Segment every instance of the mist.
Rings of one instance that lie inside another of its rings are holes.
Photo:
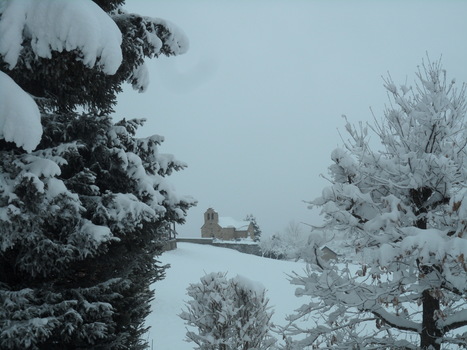
[[[185,225],[177,226],[177,231],[181,237],[199,237],[205,210],[212,206],[221,216],[229,216],[240,220],[253,213],[265,236],[284,229],[290,221],[307,224],[302,227],[308,231],[310,225],[319,225],[322,220],[317,210],[310,210],[305,202],[316,198],[327,184],[326,176],[332,150],[343,143],[341,137],[345,138],[343,114],[353,123],[366,122],[382,118],[388,100],[382,80],[390,74],[396,84],[413,85],[416,73],[423,61],[441,59],[449,78],[455,78],[459,86],[467,80],[465,43],[467,3],[458,1],[240,1],[159,1],[127,0],[126,7],[129,11],[148,16],[168,19],[183,29],[190,40],[190,50],[184,56],[154,59],[147,62],[151,81],[147,91],[141,95],[127,86],[119,97],[115,118],[147,118],[147,123],[138,136],[163,135],[166,141],[161,146],[161,153],[170,153],[189,164],[187,169],[170,177],[178,193],[191,195],[198,200],[198,205],[189,211]]]

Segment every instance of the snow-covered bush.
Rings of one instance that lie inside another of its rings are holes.
[[[295,315],[290,316],[289,335],[305,335],[304,339],[289,344],[292,349],[316,348],[329,349],[438,349],[466,345],[467,307],[467,268],[465,260],[467,253],[466,217],[467,213],[467,136],[465,84],[458,91],[454,80],[448,81],[440,62],[429,63],[417,74],[418,80],[416,87],[397,87],[390,79],[386,80],[386,89],[392,98],[383,120],[372,125],[355,127],[347,123],[346,128],[350,138],[343,146],[330,154],[333,164],[329,167],[331,185],[323,190],[322,195],[310,203],[321,208],[329,231],[341,231],[365,260],[355,272],[348,266],[331,264],[318,269],[307,269],[305,276],[296,276],[291,282],[299,286],[296,295],[310,297],[310,302],[302,306]],[[377,151],[370,146],[368,128],[375,133],[382,146]],[[305,326],[300,321],[304,318],[314,322]]]
[[[192,284],[187,288],[187,293],[192,299],[187,302],[187,309],[179,315],[189,326],[197,328],[197,332],[187,331],[187,339],[197,344],[199,350],[235,350],[239,349],[258,350],[268,349],[275,343],[275,339],[270,335],[271,325],[270,321],[272,314],[268,309],[268,300],[265,296],[265,289],[260,284],[253,282],[242,276],[237,276],[228,280],[225,273],[218,272],[209,274],[201,278],[200,283]]]

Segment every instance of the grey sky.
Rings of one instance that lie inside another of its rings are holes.
[[[182,28],[190,39],[190,51],[183,56],[153,60],[148,63],[151,82],[147,93],[139,94],[128,87],[119,99],[116,117],[144,117],[149,120],[139,136],[159,134],[166,138],[160,152],[172,154],[189,164],[189,168],[171,178],[178,193],[192,195],[199,201],[198,206],[189,211],[186,225],[177,228],[181,236],[199,236],[205,209],[212,207],[222,216],[230,216],[240,220],[252,212],[265,234],[272,234],[283,229],[292,220],[314,224],[320,221],[317,213],[310,211],[302,201],[314,199],[328,182],[319,176],[327,173],[331,151],[342,143],[337,130],[343,130],[342,114],[346,114],[352,123],[371,120],[370,106],[378,118],[382,117],[384,105],[388,102],[382,79],[389,72],[396,83],[412,85],[417,68],[428,53],[432,61],[441,57],[449,78],[455,78],[459,84],[467,81],[467,1],[256,1],[203,1],[175,0],[159,1],[127,0],[126,7],[129,11],[170,20]]]

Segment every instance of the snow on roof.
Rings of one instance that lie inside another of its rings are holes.
[[[219,217],[219,222],[218,220],[219,225],[223,228],[234,228],[237,230],[247,230],[250,223],[249,221],[238,221],[232,218],[228,217]]]

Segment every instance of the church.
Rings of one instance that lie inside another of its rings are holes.
[[[234,240],[244,238],[249,238],[254,239],[254,229],[252,224],[248,221],[237,221],[229,217],[220,217],[214,209],[210,208],[204,213],[204,224],[201,228],[201,234],[202,238],[213,238],[221,240]]]

